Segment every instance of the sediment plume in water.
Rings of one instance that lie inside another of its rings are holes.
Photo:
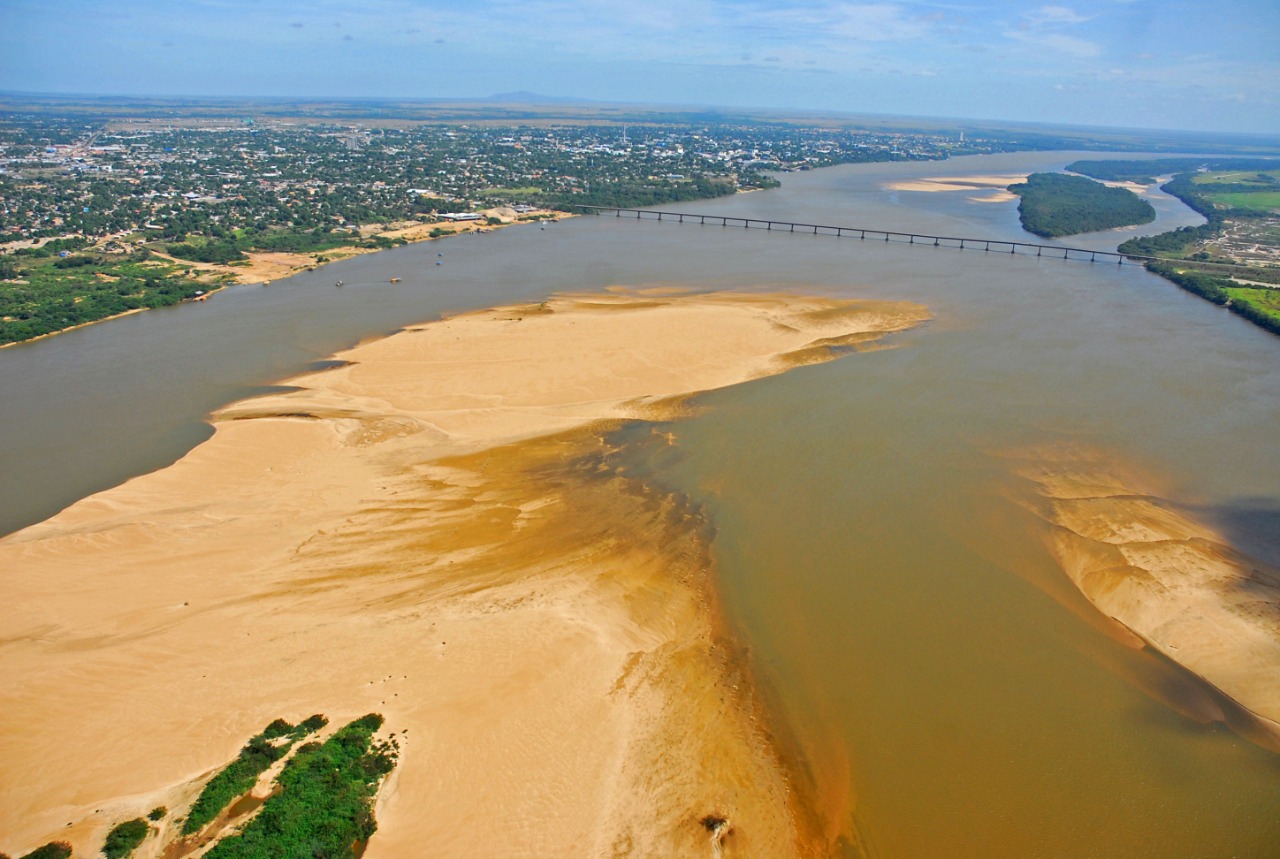
[[[1205,717],[1224,721],[1262,745],[1280,750],[1280,569],[1236,550],[1222,537],[1146,488],[1142,477],[1130,474],[1104,452],[1063,444],[1019,452],[1019,473],[1030,481],[1033,491],[1022,498],[1024,505],[1052,527],[1047,536],[1050,549],[1069,578],[1099,611],[1123,625],[1149,646],[1210,684],[1228,699],[1223,709],[1208,705]]]
[[[1,849],[17,856],[56,837],[91,855],[111,826],[162,804],[180,816],[208,775],[266,720],[324,712],[336,721],[378,711],[400,745],[400,762],[381,794],[365,856],[626,855],[823,856],[849,840],[847,811],[831,811],[804,767],[785,759],[741,653],[720,622],[706,524],[686,500],[627,474],[609,439],[618,422],[678,416],[688,395],[836,357],[928,318],[920,306],[769,295],[675,295],[664,293],[560,297],[538,305],[498,308],[419,326],[344,353],[341,367],[291,380],[292,390],[232,405],[215,415],[216,434],[174,465],[79,502],[51,519],[0,541],[8,602],[0,613],[0,823]]]

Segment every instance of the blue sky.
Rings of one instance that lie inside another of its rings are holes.
[[[468,97],[520,90],[598,100],[821,110],[1227,131],[1280,133],[1280,0],[1086,0],[1082,2],[850,2],[843,0],[325,0],[174,0],[165,3],[140,0],[0,0],[0,89],[46,92],[219,95]]]

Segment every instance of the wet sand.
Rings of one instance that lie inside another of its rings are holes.
[[[1280,750],[1280,570],[1233,548],[1222,536],[1190,518],[1147,487],[1142,476],[1130,473],[1102,452],[1067,446],[1024,452],[1025,462],[1018,471],[1036,488],[1027,506],[1052,527],[1048,537],[1050,549],[1070,579],[1099,610],[1160,653],[1198,675],[1246,711],[1244,715],[1218,711],[1202,714],[1208,719],[1224,721],[1267,747]]]
[[[773,296],[614,293],[478,312],[416,327],[338,355],[348,365],[289,381],[298,390],[234,404],[215,415],[216,434],[174,465],[79,502],[53,518],[0,541],[7,600],[0,618],[0,661],[6,681],[0,704],[0,849],[18,855],[51,839],[66,839],[91,856],[111,825],[163,804],[179,814],[201,782],[272,718],[326,713],[334,723],[377,710],[402,742],[402,761],[381,795],[368,857],[513,855],[712,855],[707,818],[720,818],[723,855],[824,856],[844,831],[811,811],[826,806],[800,768],[782,758],[741,656],[722,632],[704,521],[684,501],[629,477],[607,444],[616,421],[678,415],[684,396],[840,356],[928,318],[918,305]],[[156,855],[161,841],[153,838],[136,855]]]

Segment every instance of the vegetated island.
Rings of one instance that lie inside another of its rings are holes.
[[[1148,223],[1155,220],[1155,208],[1128,189],[1107,186],[1084,177],[1042,172],[1030,174],[1024,183],[1009,185],[1008,190],[1021,198],[1018,209],[1023,228],[1036,235],[1051,238]]]
[[[775,742],[748,663],[720,618],[708,524],[696,504],[628,470],[619,451],[634,443],[675,443],[688,395],[855,354],[929,318],[921,305],[772,294],[699,294],[646,290],[570,296],[470,313],[417,326],[339,354],[344,366],[288,380],[289,390],[233,404],[215,414],[215,434],[174,464],[78,502],[50,519],[0,539],[0,565],[7,573],[0,639],[27,643],[0,652],[0,759],[23,779],[0,782],[0,832],[12,850],[64,839],[88,856],[114,822],[136,820],[150,805],[184,809],[213,828],[242,786],[273,774],[279,747],[294,740],[299,758],[310,744],[287,724],[268,726],[197,800],[192,777],[220,765],[267,714],[304,712],[319,700],[334,713],[380,712],[399,730],[403,752],[377,807],[378,833],[369,848],[384,856],[594,855],[697,856],[715,853],[777,857],[830,855],[853,821],[844,782],[817,749],[798,764]],[[232,849],[227,838],[210,857],[283,854]],[[135,822],[115,839],[127,845],[139,830]],[[65,824],[97,820],[93,830]]]
[[[1086,160],[1067,165],[1069,170],[1101,179],[1153,184],[1156,176],[1174,174],[1161,188],[1207,219],[1205,224],[1127,240],[1117,248],[1122,253],[1158,258],[1145,262],[1148,269],[1188,291],[1223,307],[1272,333],[1280,334],[1280,160],[1259,158],[1170,158],[1147,160]]]

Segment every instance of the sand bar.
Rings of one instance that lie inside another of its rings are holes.
[[[672,415],[681,396],[836,357],[928,318],[918,305],[759,295],[605,294],[471,313],[413,328],[338,355],[349,365],[288,381],[298,391],[236,403],[215,415],[216,434],[174,465],[79,502],[53,518],[0,541],[6,599],[0,613],[0,850],[17,855],[56,837],[93,856],[109,826],[163,804],[179,813],[205,779],[270,719],[324,712],[336,723],[375,710],[402,739],[403,759],[379,799],[379,826],[366,857],[712,855],[706,815],[728,819],[724,856],[826,855],[844,830],[845,809],[829,812],[800,771],[781,759],[737,648],[720,631],[705,522],[685,501],[628,475],[608,439],[618,420]],[[679,443],[679,423],[663,426],[662,443]],[[159,856],[160,839],[151,839],[137,856]]]
[[[1104,453],[1073,447],[1049,447],[1024,454],[1027,460],[1019,470],[1036,488],[1026,506],[1053,527],[1048,536],[1050,548],[1069,578],[1099,610],[1139,636],[1147,644],[1202,678],[1253,715],[1249,724],[1236,724],[1229,713],[1216,715],[1270,748],[1280,748],[1280,570],[1231,547],[1227,540],[1144,487],[1141,475],[1129,475]]]
[[[888,190],[935,193],[942,192],[968,192],[974,195],[968,199],[978,202],[1003,202],[1017,198],[1007,190],[1008,186],[1026,181],[1027,174],[1011,174],[1009,175],[984,175],[957,177],[941,177],[923,178],[885,183],[884,188]]]

